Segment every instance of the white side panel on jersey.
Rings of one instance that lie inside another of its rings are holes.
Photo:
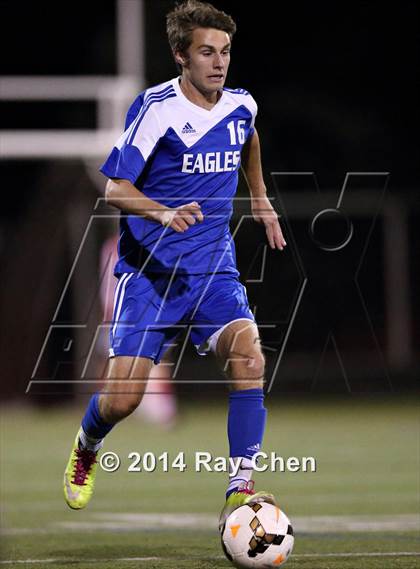
[[[144,160],[146,161],[150,155],[153,149],[162,135],[159,122],[152,106],[146,112],[142,118],[131,144],[139,149]],[[130,124],[129,129],[120,137],[115,146],[120,150],[126,142],[131,139],[133,129]]]
[[[176,94],[170,81],[155,87],[148,89],[145,93],[143,104],[140,109],[138,114],[124,133],[120,137],[115,146],[120,150],[126,142],[135,146],[140,150],[145,161],[147,160],[155,146],[163,134],[160,121],[158,115],[165,106],[166,101],[169,101]]]

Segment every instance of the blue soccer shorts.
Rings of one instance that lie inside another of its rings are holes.
[[[201,275],[142,273],[124,273],[119,279],[115,292],[113,321],[110,330],[110,357],[121,356],[145,357],[153,359],[156,364],[182,331],[187,331],[200,356],[215,348],[219,335],[227,325],[233,321],[245,319],[256,322],[249,307],[246,290],[236,275],[229,273],[217,273],[210,275]]]

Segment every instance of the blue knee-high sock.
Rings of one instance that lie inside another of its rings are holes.
[[[87,436],[98,440],[102,439],[110,432],[114,425],[105,422],[102,418],[99,411],[99,394],[97,393],[92,396],[89,403],[85,414],[82,421],[82,426],[83,430]]]
[[[264,406],[264,394],[263,389],[249,389],[230,393],[229,398],[228,434],[230,449],[230,457],[243,457],[249,463],[257,452],[260,450],[264,434],[267,412]],[[230,484],[227,494],[227,497],[234,489]]]

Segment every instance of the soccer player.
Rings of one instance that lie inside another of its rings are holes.
[[[96,457],[108,432],[138,407],[151,367],[159,362],[166,349],[186,326],[199,353],[213,351],[230,381],[228,428],[230,456],[241,460],[239,471],[230,477],[220,521],[221,529],[228,514],[242,504],[257,501],[275,501],[271,494],[253,491],[252,460],[261,447],[266,419],[263,388],[264,358],[260,347],[258,330],[236,267],[234,245],[229,226],[238,179],[238,170],[242,164],[249,186],[253,219],[264,224],[270,248],[282,250],[286,245],[277,216],[267,197],[261,167],[259,138],[254,124],[258,105],[245,89],[229,89],[224,87],[229,66],[231,42],[237,27],[231,17],[207,3],[188,0],[173,9],[167,16],[167,31],[170,45],[181,75],[140,94],[129,109],[129,124],[100,170],[108,179],[106,187],[106,201],[121,210],[119,252],[114,274],[119,278],[115,293],[115,306],[110,337],[109,377],[103,389],[91,398],[74,443],[64,477],[64,494],[69,507],[76,509],[84,508],[92,496],[97,465]]]

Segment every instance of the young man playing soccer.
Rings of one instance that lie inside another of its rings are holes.
[[[228,433],[231,458],[242,458],[239,472],[230,478],[220,522],[220,528],[229,513],[244,503],[259,501],[274,501],[273,496],[264,492],[254,493],[252,487],[252,458],[261,446],[266,418],[263,389],[264,359],[260,346],[258,330],[236,267],[234,246],[229,227],[241,160],[249,184],[253,218],[264,224],[270,247],[282,250],[286,244],[276,214],[267,198],[261,168],[259,140],[254,125],[257,108],[252,96],[242,89],[224,89],[230,58],[231,39],[237,29],[232,19],[209,4],[188,0],[167,15],[167,32],[175,61],[182,70],[181,76],[147,90],[138,96],[129,110],[126,129],[100,170],[109,178],[106,189],[107,202],[121,210],[119,256],[114,272],[118,278],[112,327],[110,331],[110,355],[109,376],[104,388],[92,397],[76,438],[64,476],[64,490],[67,504],[74,509],[84,508],[91,498],[97,466],[96,457],[107,433],[138,406],[152,366],[160,361],[167,345],[172,344],[182,328],[187,328],[199,352],[214,351],[231,384],[229,400]]]

